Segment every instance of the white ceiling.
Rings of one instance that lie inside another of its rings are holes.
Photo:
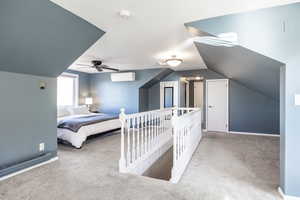
[[[216,0],[162,0],[158,1],[152,0],[110,0],[106,1],[102,0],[51,0],[59,5],[90,22],[107,33],[74,63],[87,63],[93,59],[98,58],[104,61],[104,64],[124,70],[130,70],[163,67],[158,64],[158,60],[170,57],[174,54],[183,59],[184,63],[173,70],[182,70],[206,68],[203,61],[184,26],[184,23],[202,19],[261,8],[285,4],[300,1],[292,0],[228,0],[224,1]],[[118,12],[123,9],[129,10],[133,15],[128,19],[124,19],[119,16]],[[92,73],[96,71],[80,68],[73,64],[70,68]]]

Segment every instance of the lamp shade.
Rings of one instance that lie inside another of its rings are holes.
[[[86,97],[85,100],[85,104],[88,105],[92,105],[93,103],[93,98],[91,97]]]

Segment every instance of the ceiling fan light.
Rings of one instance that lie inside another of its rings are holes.
[[[183,61],[184,60],[174,57],[173,58],[167,59],[166,62],[169,66],[174,67],[176,67],[180,65]]]

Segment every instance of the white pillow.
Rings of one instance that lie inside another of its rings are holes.
[[[74,115],[75,115],[90,114],[89,109],[88,107],[84,105],[85,106],[80,106],[72,108],[71,110],[71,114]]]
[[[65,107],[58,107],[57,112],[57,117],[63,117],[71,115],[70,111]]]

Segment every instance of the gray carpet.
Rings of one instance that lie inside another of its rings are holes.
[[[0,200],[102,200],[111,200],[115,199],[126,200],[146,200],[150,199],[173,200],[181,199],[190,200],[199,200],[203,199],[214,200],[257,200],[261,199],[268,200],[280,199],[277,190],[279,179],[279,138],[255,136],[249,136],[216,134],[212,133],[205,137],[196,151],[190,164],[179,184],[172,184],[165,181],[139,176],[118,173],[118,161],[120,153],[120,137],[117,133],[91,139],[79,150],[63,145],[59,145],[59,161],[50,164],[33,170],[4,181],[0,183]]]

